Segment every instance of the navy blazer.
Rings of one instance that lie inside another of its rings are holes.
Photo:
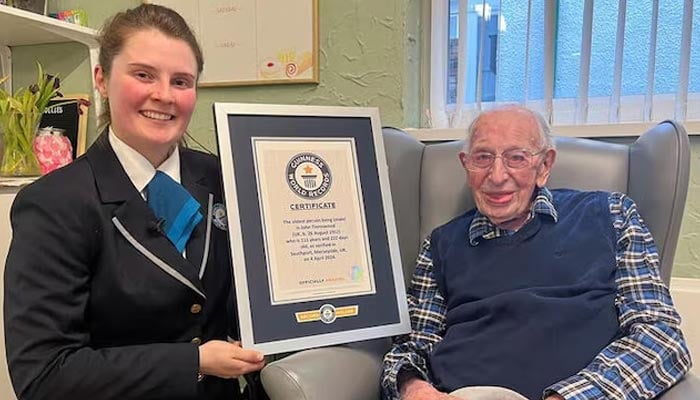
[[[103,133],[86,154],[72,163],[40,179],[19,192],[11,210],[13,235],[5,270],[5,334],[9,371],[19,399],[121,399],[239,399],[237,381],[206,377],[198,383],[198,343],[235,335],[235,309],[233,305],[231,260],[226,232],[212,223],[212,206],[223,204],[219,163],[214,156],[186,149],[181,150],[181,182],[199,202],[204,219],[196,228],[186,246],[186,260],[158,229],[155,216],[128,177]]]

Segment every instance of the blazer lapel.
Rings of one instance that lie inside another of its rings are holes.
[[[211,193],[207,184],[207,180],[205,174],[199,169],[197,165],[192,165],[188,161],[188,157],[181,157],[181,178],[182,184],[188,191],[200,204],[200,211],[203,216],[203,220],[195,228],[186,246],[186,257],[196,269],[200,280],[204,273],[210,247],[210,240],[208,240],[207,233],[210,232],[211,217],[209,207]]]
[[[133,185],[122,167],[110,145],[105,131],[90,148],[86,155],[93,169],[99,194],[103,203],[122,203],[114,209],[112,217],[113,224],[123,237],[134,247],[152,262],[153,266],[158,268],[205,298],[204,291],[198,276],[198,272],[177,250],[163,234],[158,231],[156,223],[157,219],[141,195]]]

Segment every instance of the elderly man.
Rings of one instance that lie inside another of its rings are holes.
[[[557,154],[548,127],[542,116],[522,107],[510,106],[483,113],[470,126],[464,149],[459,154],[477,207],[435,229],[422,245],[408,296],[413,332],[396,339],[392,349],[385,357],[382,384],[386,398],[407,400],[455,398],[446,394],[464,386],[495,386],[511,389],[530,399],[651,399],[672,386],[690,369],[691,360],[680,329],[680,320],[658,270],[659,260],[655,244],[633,201],[621,193],[548,190],[545,186]]]

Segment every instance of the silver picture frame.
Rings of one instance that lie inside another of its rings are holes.
[[[243,346],[269,354],[274,354],[403,334],[410,331],[405,288],[378,109],[374,108],[213,103],[226,204],[226,216],[230,241],[240,335]]]

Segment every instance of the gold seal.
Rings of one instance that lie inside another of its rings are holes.
[[[359,306],[355,305],[339,307],[335,307],[329,304],[324,304],[317,310],[313,310],[297,312],[295,314],[297,323],[302,323],[320,321],[327,324],[331,324],[338,318],[351,317],[359,315]]]

